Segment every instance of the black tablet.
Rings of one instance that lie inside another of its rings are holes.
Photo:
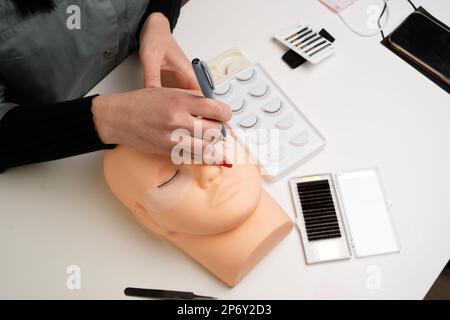
[[[450,84],[450,32],[447,27],[436,22],[420,12],[415,12],[408,17],[389,37],[389,41],[392,47],[403,55],[420,65],[448,84]]]

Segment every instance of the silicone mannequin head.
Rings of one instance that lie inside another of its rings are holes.
[[[228,285],[234,286],[269,252],[292,230],[293,223],[286,214],[267,193],[262,190],[259,172],[252,163],[239,163],[230,168],[221,167],[216,165],[175,165],[169,157],[148,154],[126,146],[119,146],[115,149],[105,152],[104,167],[105,177],[110,188],[121,201],[135,216],[144,227],[158,234],[190,256]],[[242,149],[237,148],[234,159],[246,152]]]
[[[104,164],[106,180],[115,194],[137,217],[146,227],[159,234],[172,233],[181,233],[197,235],[209,235],[216,234],[231,230],[242,224],[255,210],[259,203],[261,195],[261,185],[260,176],[255,166],[250,164],[244,164],[236,165],[231,168],[226,168],[215,165],[198,165],[190,164],[174,165],[170,157],[148,154],[126,146],[119,146],[115,149],[106,152]]]

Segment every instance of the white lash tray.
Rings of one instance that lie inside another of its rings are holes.
[[[352,255],[358,258],[400,252],[400,246],[397,235],[394,229],[389,205],[385,193],[380,172],[377,168],[331,174],[314,175],[296,178],[290,181],[290,186],[297,218],[296,223],[300,232],[307,264],[347,259],[350,259]]]
[[[215,94],[216,98],[230,105],[233,111],[233,115],[230,124],[239,142],[243,144],[252,158],[258,163],[262,175],[271,180],[277,178],[308,159],[324,147],[326,143],[324,138],[269,76],[260,64],[253,64],[232,75],[216,86]]]
[[[300,23],[295,24],[282,30],[274,35],[274,38],[290,49],[294,51],[305,59],[313,64],[317,64],[325,59],[335,53],[335,44],[323,37],[308,26]]]

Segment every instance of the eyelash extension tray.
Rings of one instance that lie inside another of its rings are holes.
[[[270,180],[276,180],[295,167],[308,160],[314,155],[323,149],[326,143],[325,139],[315,127],[268,74],[259,63],[251,63],[238,49],[231,49],[207,63],[217,84],[214,92],[217,99],[221,100],[230,105],[233,115],[230,124],[239,142],[244,145],[252,158],[256,160],[263,176]]]
[[[353,255],[357,258],[400,252],[400,246],[398,238],[393,226],[390,208],[386,198],[380,172],[377,168],[368,169],[334,174],[324,174],[300,177],[290,180],[290,187],[296,214],[296,224],[300,232],[307,264],[347,259]]]

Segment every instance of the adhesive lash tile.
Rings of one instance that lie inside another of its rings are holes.
[[[273,114],[279,112],[281,109],[283,105],[282,101],[278,98],[277,98],[264,105],[262,109],[264,112]]]
[[[290,141],[291,144],[297,147],[303,146],[307,144],[309,142],[310,138],[310,134],[308,130],[306,129],[305,128],[302,132],[293,137]]]
[[[251,128],[255,126],[258,122],[259,119],[257,115],[255,114],[251,114],[246,117],[242,119],[239,123],[240,126],[244,128]]]
[[[238,98],[230,102],[229,104],[231,108],[232,112],[238,112],[242,110],[243,110],[246,105],[246,101],[242,98]]]
[[[255,77],[256,71],[252,68],[245,70],[237,75],[236,78],[240,81],[249,81]]]
[[[215,94],[218,95],[222,96],[225,95],[231,91],[231,84],[228,82],[227,82],[217,87],[214,91]]]
[[[279,129],[286,130],[291,129],[294,125],[294,118],[292,114],[289,114],[276,124],[276,127]]]
[[[249,94],[255,97],[262,97],[268,93],[269,91],[270,93],[270,88],[268,84],[262,83],[257,86],[249,91]]]
[[[285,150],[282,146],[277,149],[270,152],[266,155],[266,159],[270,162],[280,162],[285,156]]]

